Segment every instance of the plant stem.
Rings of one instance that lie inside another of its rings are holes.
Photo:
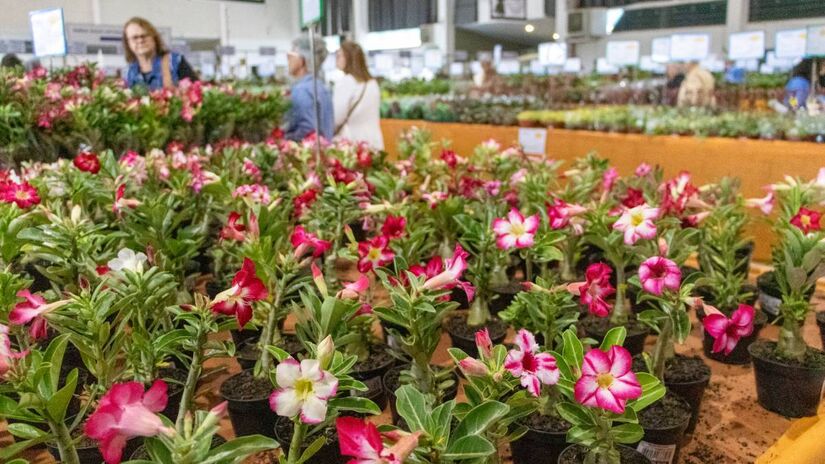
[[[297,416],[293,421],[293,433],[288,453],[287,460],[287,464],[293,464],[297,463],[301,455],[301,446],[304,440],[305,426]]]
[[[610,319],[610,324],[613,326],[624,326],[628,321],[627,309],[625,306],[625,293],[626,287],[624,265],[618,265],[616,266],[617,288],[615,304]]]
[[[565,282],[573,282],[576,278],[573,268],[575,257],[576,247],[572,237],[569,237],[566,242],[564,258],[561,264],[562,265],[561,272],[561,279]]]
[[[277,325],[277,314],[283,291],[282,286],[280,282],[276,284],[275,293],[275,297],[270,309],[267,319],[260,341],[260,349],[261,353],[260,364],[260,372],[257,373],[256,377],[261,378],[265,378],[271,369],[272,359],[267,348],[273,341],[277,332],[279,336]]]
[[[481,295],[477,295],[470,307],[467,320],[467,324],[472,327],[478,327],[484,325],[491,317],[486,296]]]
[[[533,282],[533,265],[532,261],[528,255],[525,259],[526,274],[525,279],[528,282]]]
[[[803,361],[807,350],[807,346],[802,336],[800,324],[790,317],[785,317],[780,331],[777,346],[777,353],[781,358],[790,360]]]
[[[176,423],[176,429],[182,434],[182,427],[184,418],[188,410],[194,396],[201,373],[203,349],[206,337],[202,327],[198,328],[198,336],[187,378],[182,395],[181,401],[179,407]]]
[[[666,317],[663,325],[660,329],[652,357],[653,373],[658,379],[664,382],[664,374],[666,361],[673,353],[672,339],[673,333],[673,327],[671,317]]]
[[[80,462],[75,445],[68,429],[64,423],[54,423],[50,421],[49,425],[56,437],[57,445],[59,452],[62,464],[80,464]]]

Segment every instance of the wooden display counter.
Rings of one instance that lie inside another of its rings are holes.
[[[666,177],[673,177],[684,169],[692,174],[697,184],[712,182],[724,176],[735,176],[741,178],[743,194],[748,197],[761,197],[765,195],[764,186],[783,179],[785,175],[798,176],[809,179],[816,176],[819,168],[825,166],[825,144],[798,142],[719,138],[702,138],[690,136],[655,136],[555,129],[548,129],[546,150],[549,158],[560,160],[572,160],[593,151],[609,159],[621,175],[630,175],[641,162],[663,166]],[[491,138],[503,144],[517,143],[519,128],[496,126],[402,120],[381,120],[382,129],[388,152],[394,156],[398,155],[396,142],[403,131],[413,126],[426,128],[432,132],[434,141],[449,140],[452,148],[460,155],[469,154],[479,144]],[[750,230],[757,244],[754,257],[760,261],[770,261],[771,231],[766,223],[756,220]]]

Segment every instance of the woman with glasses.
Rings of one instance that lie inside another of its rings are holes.
[[[176,87],[181,79],[199,80],[197,75],[182,55],[169,51],[163,41],[155,27],[145,19],[136,16],[125,23],[123,33],[123,42],[126,60],[128,64],[126,79],[127,87],[144,86],[151,90]]]

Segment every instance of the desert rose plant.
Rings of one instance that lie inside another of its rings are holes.
[[[548,351],[553,350],[558,337],[566,328],[577,321],[579,317],[578,306],[574,300],[575,288],[563,285],[556,285],[539,277],[536,283],[528,282],[523,283],[526,290],[517,294],[512,303],[503,311],[499,313],[499,317],[518,329],[525,329],[534,334],[540,334],[542,339],[541,345]]]

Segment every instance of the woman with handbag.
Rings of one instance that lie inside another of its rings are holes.
[[[186,79],[193,81],[199,80],[196,73],[182,55],[168,50],[156,28],[148,20],[138,17],[134,17],[125,23],[123,31],[123,45],[128,66],[126,72],[126,85],[130,88],[137,86],[144,86],[151,90],[176,87],[181,80]]]
[[[365,55],[362,49],[357,43],[349,41],[342,43],[336,57],[337,68],[344,72],[343,77],[336,82],[333,93],[333,102],[335,118],[335,136],[359,142],[366,142],[372,147],[379,150],[384,148],[383,138],[380,125],[380,87],[367,68]]]

